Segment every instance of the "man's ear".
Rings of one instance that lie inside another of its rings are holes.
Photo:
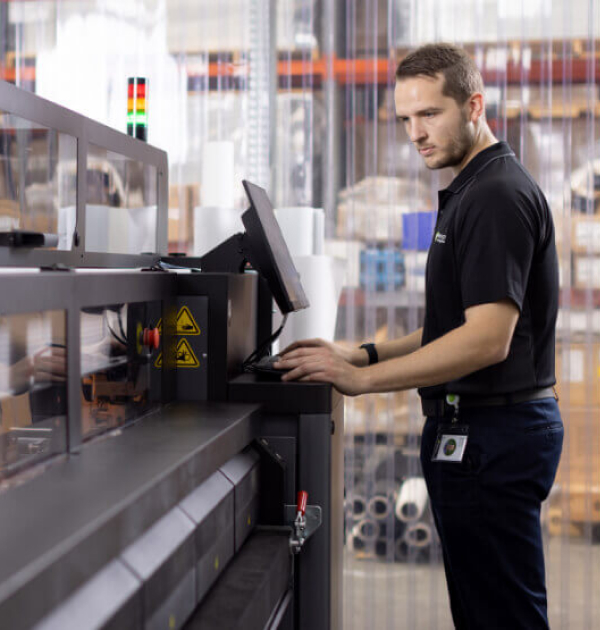
[[[480,118],[484,117],[485,113],[485,107],[484,98],[482,93],[476,92],[470,96],[468,103],[469,109],[469,119],[472,123],[476,123]]]

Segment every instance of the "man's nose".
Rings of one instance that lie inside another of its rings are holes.
[[[424,127],[418,122],[411,122],[409,126],[409,135],[411,142],[416,143],[426,138],[426,133]]]

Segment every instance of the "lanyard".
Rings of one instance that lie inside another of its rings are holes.
[[[451,406],[454,407],[454,411],[452,419],[453,424],[458,422],[459,406],[460,400],[460,396],[456,394],[446,394],[446,403]]]

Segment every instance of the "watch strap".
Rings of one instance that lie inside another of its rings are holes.
[[[369,359],[369,365],[371,365],[378,362],[379,358],[378,359],[378,354],[374,343],[365,343],[360,346],[360,348],[364,348],[367,352]]]

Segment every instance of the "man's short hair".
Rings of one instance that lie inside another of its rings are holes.
[[[422,75],[434,78],[440,73],[444,78],[443,94],[452,98],[462,105],[475,92],[483,93],[484,87],[481,75],[473,60],[464,50],[454,45],[445,43],[437,43],[424,45],[409,53],[399,64],[396,71],[396,79],[400,81],[409,78]]]

